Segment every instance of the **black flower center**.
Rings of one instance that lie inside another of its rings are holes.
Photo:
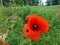
[[[29,32],[28,28],[26,31],[27,32]]]
[[[33,24],[35,25],[32,25],[32,29],[34,30],[38,30],[39,26],[37,24]]]

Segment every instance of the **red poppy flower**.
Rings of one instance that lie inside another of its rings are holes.
[[[6,44],[2,44],[5,45],[11,45],[7,43],[4,43]]]
[[[2,44],[2,40],[0,40],[0,44]]]
[[[26,18],[26,19],[28,22],[29,23],[25,24],[23,29],[25,36],[29,38],[34,40],[38,40],[40,35],[39,33],[42,32],[47,32],[49,28],[49,24],[47,20],[44,18],[42,18],[42,17],[35,14],[31,14],[33,15],[28,15]],[[28,31],[28,33],[25,32]],[[36,36],[36,37],[35,38],[35,36]]]

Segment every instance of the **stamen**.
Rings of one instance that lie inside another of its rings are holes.
[[[36,24],[34,24],[32,28],[34,29],[32,30],[37,30],[38,29],[38,25]]]
[[[38,25],[34,25],[35,29],[37,26]]]

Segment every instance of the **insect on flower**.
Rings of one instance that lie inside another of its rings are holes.
[[[40,33],[43,32],[47,32],[49,28],[49,24],[47,20],[44,18],[35,14],[30,15],[26,16],[26,18],[25,18],[28,22],[24,25],[23,30],[23,32],[25,36],[26,37],[32,40],[38,40],[40,36]]]

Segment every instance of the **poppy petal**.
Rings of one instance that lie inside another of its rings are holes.
[[[41,28],[41,32],[47,32],[48,31],[50,26],[48,22],[45,18],[41,19],[43,20],[41,26],[40,30]]]
[[[25,20],[26,19],[28,22],[31,18],[31,17],[30,15],[26,16]]]
[[[23,32],[25,36],[26,37],[32,40],[38,40],[40,36],[40,33],[35,32],[30,29],[28,24],[25,24],[23,30]]]
[[[0,45],[2,42],[2,40],[0,40]]]
[[[2,45],[11,45],[7,43],[5,44]]]

